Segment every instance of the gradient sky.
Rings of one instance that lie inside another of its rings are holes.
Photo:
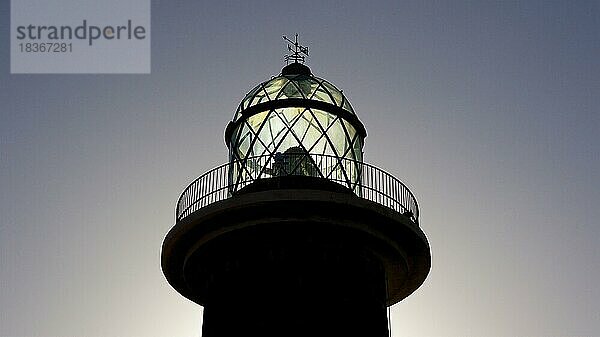
[[[227,159],[222,131],[247,90],[280,72],[285,46],[280,35],[299,33],[312,52],[307,62],[317,76],[324,77],[343,89],[368,130],[364,159],[397,176],[411,188],[421,205],[421,225],[431,242],[432,270],[424,285],[410,297],[392,308],[393,336],[600,336],[600,3],[596,1],[387,1],[152,1],[152,75],[9,75],[9,1],[0,2],[0,157],[0,336],[164,337],[200,335],[202,309],[173,291],[162,275],[159,258],[162,239],[174,223],[174,204],[188,182]]]

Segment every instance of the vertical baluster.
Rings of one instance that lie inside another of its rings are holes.
[[[224,171],[221,177],[221,183],[220,181],[221,186],[223,189],[221,193],[221,198],[224,199],[227,197],[223,194],[223,191],[227,191],[228,189],[227,182],[227,178],[229,175],[229,166],[227,165],[228,166],[224,166]]]
[[[209,201],[210,195],[210,179],[211,175],[210,173],[205,176],[206,177],[204,181],[204,192],[202,195],[202,201],[203,199],[202,207],[206,206],[209,204],[210,200]]]
[[[383,187],[382,185],[381,176],[381,172],[382,171],[378,170],[377,171],[378,189],[377,189],[380,193],[379,192],[378,198],[379,203],[383,204],[383,200],[381,198],[381,191]]]
[[[215,178],[215,172],[219,172],[217,171],[216,170],[211,172],[208,187],[209,185],[209,193],[208,204],[210,204],[214,202],[215,183],[214,184]]]
[[[396,190],[397,192],[397,184],[395,180],[392,176],[388,176],[388,179],[390,179],[390,190],[391,188],[390,195],[391,193],[390,201],[393,209],[397,211],[399,211],[398,204],[398,196]]]
[[[185,201],[184,206],[185,204],[184,212],[184,216],[187,216],[188,214],[189,209],[191,205],[191,200],[193,197],[194,192],[197,182],[196,182],[190,186],[190,189],[188,189],[185,197]]]
[[[389,194],[390,196],[389,187],[389,180],[385,172],[383,171],[381,171],[382,177],[384,179],[385,201],[385,206],[387,207],[391,207],[390,204],[390,199]]]
[[[202,183],[203,177],[202,177],[198,179],[194,185],[193,191],[192,192],[193,196],[192,198],[196,200],[198,200],[198,202],[201,202],[200,197],[202,187]]]
[[[217,171],[212,171],[210,176],[209,189],[209,195],[208,204],[210,204],[214,202],[215,188],[215,177],[216,179],[215,172],[219,172]]]
[[[216,170],[212,172],[209,187],[210,185],[210,195],[209,204],[215,202],[215,194],[217,186],[216,181],[217,176],[214,175],[219,172]]]
[[[369,200],[374,201],[373,198],[373,188],[375,188],[374,177],[374,172],[370,166],[369,169],[369,187],[370,187],[368,191],[369,196]]]
[[[194,192],[194,199],[198,201],[199,207],[202,207],[203,200],[202,199],[203,188],[204,184],[205,176],[202,176],[198,181],[198,182],[195,187]]]
[[[201,201],[202,199],[201,207],[206,206],[206,198],[205,198],[207,190],[207,175],[205,175],[202,180],[200,195]]]
[[[381,193],[383,188],[382,186],[381,175],[381,171],[379,170],[377,170],[377,174],[378,186],[377,192],[378,190],[379,192],[377,196],[378,200],[379,203],[383,204],[383,201],[381,197]]]
[[[184,211],[185,216],[187,216],[189,212],[192,201],[195,198],[198,182],[200,180],[196,180],[190,187],[190,188],[187,192],[185,199],[185,213]]]
[[[391,194],[392,196],[391,189],[391,180],[389,176],[385,173],[382,174],[384,175],[386,182],[386,191],[388,207],[390,208],[394,207],[392,205],[391,199],[392,201]]]
[[[382,171],[382,176],[384,179],[385,188],[385,192],[386,198],[385,197],[386,202],[386,206],[391,208],[390,199],[389,194],[390,196],[389,185],[390,182],[387,175]]]

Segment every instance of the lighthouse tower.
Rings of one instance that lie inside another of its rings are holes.
[[[298,336],[383,337],[388,335],[387,308],[411,294],[423,283],[429,271],[431,259],[429,245],[419,223],[419,209],[413,193],[399,180],[387,172],[363,161],[363,148],[366,130],[344,93],[331,83],[316,75],[303,63],[309,49],[298,44],[297,35],[294,41],[288,40],[291,54],[286,57],[287,64],[278,75],[257,85],[243,98],[225,132],[225,140],[229,150],[229,162],[205,173],[191,183],[182,193],[176,206],[176,222],[165,238],[162,248],[162,269],[168,281],[180,294],[204,307],[202,337],[237,336]]]

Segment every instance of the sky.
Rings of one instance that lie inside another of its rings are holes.
[[[411,296],[391,308],[392,336],[600,336],[600,36],[600,1],[193,1],[152,0],[152,74],[132,75],[10,75],[9,1],[0,2],[0,116],[0,337],[200,336],[202,308],[179,295],[167,283],[159,267],[162,238],[174,224],[175,202],[187,184],[198,176],[228,159],[222,133],[241,99],[256,84],[280,73],[286,48],[280,35],[298,33],[311,50],[307,64],[315,74],[342,88],[368,131],[364,160],[395,175],[410,187],[420,204],[420,224],[431,244],[432,267],[426,282]]]

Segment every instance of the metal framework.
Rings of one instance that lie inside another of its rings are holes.
[[[258,168],[247,175],[243,175],[244,179],[232,182],[230,171],[237,166],[233,163],[224,164],[205,173],[188,185],[178,200],[176,210],[176,220],[180,221],[194,212],[213,203],[229,198],[245,187],[255,182],[271,178],[286,176],[310,176],[319,179],[325,179],[340,184],[360,197],[378,203],[406,216],[418,225],[419,211],[416,199],[410,190],[399,180],[390,174],[376,167],[369,164],[348,159],[341,159],[334,156],[316,154],[312,154],[308,157],[291,154],[284,154],[275,160],[269,155],[248,158],[249,166]],[[358,179],[354,182],[347,179],[347,173],[344,168],[358,169],[355,173]]]
[[[229,183],[235,185],[253,178],[256,172],[262,172],[266,167],[256,166],[276,162],[278,156],[287,155],[303,156],[307,160],[313,155],[337,159],[337,166],[347,183],[356,186],[359,182],[359,166],[363,156],[362,149],[366,132],[350,104],[341,91],[326,80],[306,74],[282,75],[260,84],[248,93],[239,106],[232,121],[227,127],[225,136],[232,165],[230,172]],[[328,167],[322,167],[322,160],[315,163],[319,171],[327,171]],[[263,158],[260,164],[248,158]]]

